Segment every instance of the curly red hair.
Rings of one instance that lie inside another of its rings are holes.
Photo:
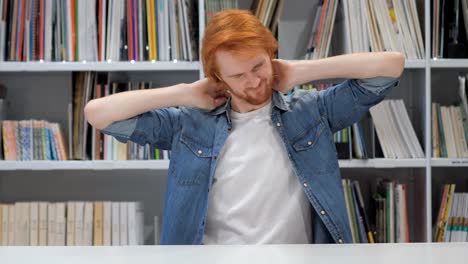
[[[203,68],[205,75],[212,80],[219,81],[216,75],[219,73],[214,54],[219,50],[223,50],[233,52],[241,52],[245,54],[254,55],[255,50],[264,49],[272,60],[275,58],[278,47],[278,43],[271,31],[262,24],[250,11],[242,10],[226,10],[215,14],[210,20],[206,28],[202,42],[202,47],[201,52],[202,56]]]

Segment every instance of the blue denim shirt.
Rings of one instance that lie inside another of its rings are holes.
[[[272,97],[273,108],[271,118],[282,140],[298,180],[310,202],[312,210],[313,243],[351,243],[352,239],[347,214],[336,150],[333,138],[334,133],[360,120],[369,108],[383,100],[386,94],[399,83],[399,78],[379,77],[366,79],[349,79],[323,91],[298,90],[287,97],[275,91]],[[230,111],[230,100],[226,104],[211,111],[185,107],[175,107],[153,110],[130,119],[113,123],[101,131],[123,142],[130,140],[142,145],[149,144],[153,147],[172,151],[167,180],[162,227],[161,244],[202,244],[208,204],[208,194],[211,188],[214,173],[218,162],[217,158],[231,130]],[[245,151],[256,146],[246,146]]]

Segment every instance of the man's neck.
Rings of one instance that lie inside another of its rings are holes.
[[[231,103],[231,110],[232,110],[239,113],[244,113],[254,111],[263,107],[270,103],[272,99],[270,98],[266,101],[263,103],[259,105],[256,105],[250,104],[244,101],[240,102],[241,101],[234,99],[236,98],[232,98]]]

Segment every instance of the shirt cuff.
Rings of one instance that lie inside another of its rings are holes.
[[[136,118],[126,119],[128,120],[117,121],[112,123],[108,126],[101,130],[102,133],[113,136],[114,137],[118,140],[122,142],[124,142],[129,139],[134,132],[136,128],[138,119]]]
[[[398,85],[401,78],[397,77],[372,77],[374,78],[370,78],[358,79],[356,80],[359,86],[360,86],[377,95],[381,95],[383,93],[387,90]]]

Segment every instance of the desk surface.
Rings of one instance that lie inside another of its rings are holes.
[[[468,243],[415,243],[411,244],[366,244],[344,245],[270,245],[232,246],[137,246],[115,247],[0,247],[0,264],[51,264],[55,263],[66,264],[78,263],[95,264],[110,263],[115,264],[126,263],[137,264],[176,263],[205,264],[214,263],[218,264],[225,263],[266,263],[270,264],[289,263],[309,263],[316,264],[320,263],[359,264],[379,264],[386,263],[393,264],[408,263],[412,264],[421,263],[427,264],[438,263],[448,264],[459,263],[468,263]]]

